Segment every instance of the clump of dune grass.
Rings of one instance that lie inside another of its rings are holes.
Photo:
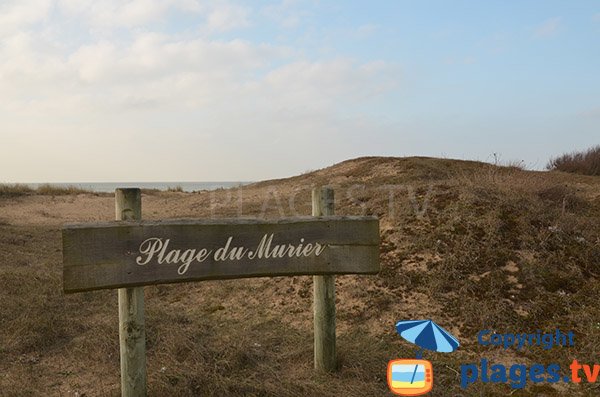
[[[170,185],[167,189],[168,192],[183,192],[183,187],[181,185],[177,185],[172,187]]]
[[[567,153],[551,159],[547,165],[547,169],[580,174],[597,176],[600,175],[600,144],[583,151]]]
[[[23,184],[0,184],[0,197],[12,197],[26,195],[33,194],[34,190],[30,186]]]
[[[84,189],[80,188],[76,186],[70,185],[62,187],[63,186],[54,186],[50,184],[42,184],[36,189],[36,193],[40,195],[74,195],[78,194],[87,193],[88,191]]]
[[[89,192],[84,189],[71,185],[67,186],[54,186],[50,184],[44,184],[40,185],[35,189],[26,184],[0,184],[0,197],[14,197],[30,195],[50,195],[54,196],[63,195],[75,195]]]

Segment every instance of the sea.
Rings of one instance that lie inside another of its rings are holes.
[[[246,185],[253,182],[240,182],[226,181],[224,182],[112,182],[90,183],[27,183],[31,188],[35,189],[39,186],[43,185],[60,188],[66,188],[71,186],[89,191],[101,193],[112,193],[118,188],[129,188],[154,189],[164,191],[171,189],[180,189],[185,192],[191,192],[207,190],[214,190],[222,188],[228,188]]]

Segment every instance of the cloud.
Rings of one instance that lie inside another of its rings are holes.
[[[306,2],[299,0],[282,0],[280,3],[266,6],[262,9],[262,14],[276,23],[280,26],[287,29],[294,29],[299,27],[311,14],[309,6]]]
[[[562,17],[555,17],[548,19],[534,29],[533,37],[538,38],[546,38],[551,37],[556,35],[562,27]]]
[[[87,0],[59,0],[58,5],[60,11],[71,17],[73,17],[83,20],[88,26],[98,29],[110,29],[116,27],[120,27],[133,28],[164,19],[170,10],[176,10],[192,14],[199,14],[206,10],[201,3],[195,0],[130,0],[126,1],[116,0],[105,0],[101,1]]]
[[[58,0],[52,10],[39,0],[0,5],[0,143],[0,169],[19,169],[13,180],[111,180],[124,166],[131,170],[126,179],[254,179],[259,176],[273,176],[273,162],[286,165],[277,168],[276,174],[281,176],[306,167],[307,156],[291,156],[290,152],[309,153],[311,158],[326,158],[329,163],[335,155],[326,147],[328,139],[340,151],[352,150],[364,130],[375,131],[377,122],[363,115],[365,107],[380,108],[386,94],[397,86],[402,75],[397,65],[382,61],[362,62],[330,54],[325,60],[306,56],[302,48],[290,48],[277,40],[258,42],[236,38],[235,30],[253,24],[254,14],[248,9],[226,1],[206,3],[189,0],[115,1]],[[178,20],[168,20],[173,13],[184,14],[187,26],[179,29]],[[323,150],[313,147],[314,141],[324,141]],[[368,140],[361,147],[366,151],[375,141]],[[34,165],[24,162],[24,157],[37,159]],[[56,170],[69,170],[59,176]],[[293,9],[300,5],[285,3]]]
[[[44,53],[39,49],[44,45],[35,34],[20,33],[6,40],[6,44],[0,51],[0,85],[4,94],[0,98],[0,106],[26,113],[41,111],[51,108],[56,112],[62,105],[64,114],[74,111],[84,112],[121,111],[123,107],[165,106],[200,107],[220,102],[236,105],[226,97],[238,95],[248,83],[259,80],[260,70],[271,69],[271,63],[285,61],[291,53],[287,48],[261,44],[255,44],[237,39],[222,41],[198,37],[183,39],[155,33],[138,33],[129,44],[116,40],[102,40],[80,46],[70,53],[64,55],[57,52]]]
[[[271,106],[289,111],[297,109],[317,111],[335,111],[337,107],[365,102],[387,90],[392,89],[398,77],[399,72],[395,66],[384,62],[371,62],[363,64],[359,64],[347,59],[340,58],[334,60],[319,62],[300,61],[289,63],[273,70],[267,74],[263,80],[258,82],[257,91],[261,91],[262,96],[269,98],[269,103],[264,106]]]
[[[188,17],[194,16],[203,18],[203,23],[198,22],[201,30],[207,33],[218,33],[246,27],[250,25],[250,8],[231,3],[226,1],[202,2],[198,0],[131,0],[127,1],[115,0],[104,0],[100,2],[92,0],[59,0],[61,10],[70,16],[84,20],[91,27],[105,33],[119,27],[130,28],[145,27],[149,24],[165,21],[168,17],[170,12],[178,12],[184,14]]]
[[[223,32],[236,29],[248,27],[250,25],[249,18],[249,8],[235,5],[226,4],[213,8],[210,12],[207,18],[208,26],[208,30],[212,32]]]
[[[325,62],[304,59],[301,52],[280,44],[256,43],[235,38],[224,40],[205,35],[206,31],[221,32],[249,25],[249,9],[227,2],[216,2],[208,6],[189,0],[162,0],[151,2],[145,0],[96,2],[81,0],[59,0],[54,14],[67,15],[85,26],[102,26],[107,30],[91,35],[73,33],[80,25],[69,26],[62,20],[53,20],[48,10],[32,14],[33,1],[27,8],[8,7],[3,19],[15,21],[0,47],[0,106],[24,114],[40,114],[51,109],[53,113],[120,111],[131,109],[182,107],[188,109],[211,107],[256,107],[260,102],[255,98],[265,98],[265,113],[272,106],[291,109],[332,109],[340,102],[359,101],[376,96],[394,83],[398,77],[394,66],[379,62],[361,63],[334,57]],[[204,21],[203,28],[189,34],[160,31],[155,24],[167,9],[187,10],[197,14],[197,21]],[[23,26],[42,21],[47,29],[28,29]],[[284,2],[281,7],[296,7],[292,2]],[[130,27],[126,33],[114,33],[126,26]]]
[[[38,22],[45,18],[51,6],[51,0],[23,0],[11,2],[9,1],[0,3],[0,37],[9,33],[18,31]]]
[[[178,107],[190,109],[212,108],[226,113],[228,108],[255,109],[260,105],[261,111],[268,112],[275,108],[292,110],[299,109],[318,111],[335,109],[340,103],[365,101],[392,87],[397,76],[395,67],[384,62],[358,63],[342,58],[325,61],[294,60],[294,52],[285,47],[251,43],[237,39],[221,41],[198,37],[186,39],[175,39],[169,36],[151,33],[140,33],[127,46],[117,41],[104,40],[80,46],[65,58],[52,53],[42,57],[34,47],[35,39],[22,35],[13,38],[4,53],[0,51],[0,75],[6,76],[0,82],[7,94],[0,98],[0,105],[18,107],[23,112],[53,108],[55,112],[64,104],[62,111],[66,114],[74,110],[74,103],[79,102],[75,107],[84,112],[121,111],[125,108],[169,108]],[[60,93],[61,100],[57,101],[55,93]]]
[[[599,22],[600,22],[600,13],[595,14],[592,18],[594,20],[592,21]]]

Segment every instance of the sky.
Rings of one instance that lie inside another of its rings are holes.
[[[551,156],[600,144],[600,2],[596,0],[468,0],[321,1],[71,0],[0,0],[0,182],[205,181],[250,181],[290,176],[360,156],[426,156],[491,161],[522,161],[531,169],[543,169]]]

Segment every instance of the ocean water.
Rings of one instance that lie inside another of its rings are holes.
[[[86,190],[96,192],[109,193],[113,192],[118,188],[130,188],[155,189],[164,191],[180,187],[186,192],[190,192],[206,190],[213,190],[221,188],[228,188],[241,186],[252,182],[238,182],[226,181],[224,182],[113,182],[91,183],[32,183],[26,184],[34,189],[41,185],[49,185],[55,187],[67,187],[72,186]]]

